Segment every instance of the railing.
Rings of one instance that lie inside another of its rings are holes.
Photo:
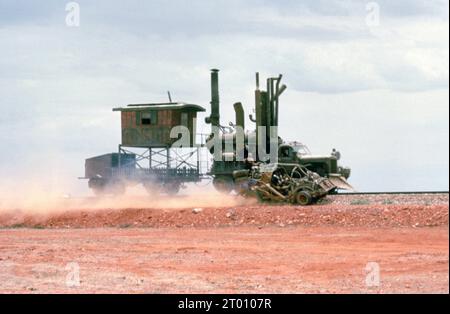
[[[205,144],[208,134],[203,134],[199,133],[196,137],[196,145],[192,147],[180,148],[163,147],[159,148],[141,147],[131,147],[119,145],[119,154],[131,154],[135,155],[135,161],[131,164],[124,165],[119,160],[119,167],[111,169],[113,176],[129,178],[133,180],[139,180],[142,178],[148,178],[151,176],[157,178],[171,177],[186,178],[200,177],[208,172],[211,161],[211,156]]]
[[[158,178],[165,177],[170,177],[185,178],[198,177],[199,173],[198,169],[188,168],[151,168],[141,168],[123,167],[121,168],[112,168],[112,176],[117,177],[135,179],[145,178],[152,177]]]

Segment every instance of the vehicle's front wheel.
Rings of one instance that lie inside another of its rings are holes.
[[[309,205],[313,202],[313,198],[309,192],[307,191],[302,190],[297,192],[295,199],[298,204],[304,206]]]

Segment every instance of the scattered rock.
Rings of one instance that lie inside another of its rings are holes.
[[[203,211],[203,209],[201,208],[196,208],[192,209],[192,212],[195,214],[197,214]]]
[[[293,206],[288,204],[250,205],[235,207],[220,207],[219,201],[217,207],[205,208],[190,208],[171,210],[162,208],[120,209],[102,209],[97,211],[75,210],[60,212],[56,215],[50,215],[45,218],[29,214],[20,217],[20,226],[14,212],[0,212],[0,227],[13,228],[31,227],[36,225],[55,228],[76,228],[119,227],[123,228],[134,227],[176,227],[181,228],[193,226],[199,227],[249,225],[262,226],[274,226],[289,225],[312,226],[328,225],[352,227],[401,227],[418,228],[428,226],[448,226],[448,195],[421,195],[393,196],[389,198],[392,203],[385,204],[385,196],[370,196],[370,204],[348,205],[358,200],[358,196],[329,196],[330,202],[325,204],[302,207]],[[430,205],[424,206],[427,201]],[[196,214],[203,213],[195,216],[190,213]]]

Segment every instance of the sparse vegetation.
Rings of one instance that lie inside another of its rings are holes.
[[[357,199],[352,201],[351,201],[350,205],[368,205],[371,203],[368,200],[364,199]]]
[[[24,223],[16,223],[18,224],[14,224],[10,226],[11,229],[22,228],[26,227]]]

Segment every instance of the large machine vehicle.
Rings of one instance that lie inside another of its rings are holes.
[[[321,176],[326,177],[339,189],[353,189],[347,181],[351,169],[337,165],[341,154],[334,149],[330,155],[312,155],[307,147],[299,142],[285,143],[278,134],[279,110],[280,106],[279,97],[286,89],[286,85],[281,85],[282,75],[267,79],[266,90],[260,90],[259,73],[256,73],[255,108],[255,116],[249,115],[250,120],[255,123],[255,130],[245,132],[245,117],[242,104],[238,102],[233,105],[236,117],[236,123],[226,127],[220,124],[220,108],[218,78],[218,70],[213,69],[211,73],[211,114],[204,122],[211,124],[211,134],[208,139],[207,146],[215,157],[210,173],[214,177],[213,182],[217,190],[228,192],[235,189],[235,179],[232,173],[237,170],[249,169],[253,163],[269,162],[276,163],[281,167],[285,167],[288,173],[296,166],[303,166],[308,170],[317,173]],[[216,151],[217,147],[222,148],[219,157]]]
[[[304,166],[294,165],[292,170],[289,174],[284,165],[276,164],[260,164],[253,166],[251,170],[243,170],[235,171],[233,174],[238,193],[244,196],[256,196],[260,201],[265,202],[269,201],[274,202],[288,202],[303,205],[309,205],[317,202],[328,194],[333,192],[337,188],[328,178],[322,177],[316,173],[308,170]]]
[[[255,123],[255,129],[250,131],[245,130],[245,116],[242,103],[238,102],[233,105],[237,120],[228,126],[221,125],[220,119],[219,81],[218,71],[214,68],[211,72],[211,113],[204,121],[211,126],[211,133],[204,142],[198,139],[196,129],[197,113],[207,111],[199,105],[180,102],[172,102],[162,103],[130,104],[113,110],[121,113],[122,140],[117,152],[98,156],[86,159],[84,179],[88,179],[89,186],[95,194],[120,194],[125,192],[127,186],[142,184],[150,194],[161,193],[176,194],[185,183],[201,181],[205,177],[213,178],[213,183],[217,190],[227,193],[233,191],[242,192],[242,176],[238,181],[235,174],[243,170],[250,175],[264,172],[267,168],[264,164],[276,164],[275,178],[281,170],[290,174],[307,173],[302,179],[290,177],[292,181],[288,190],[276,186],[272,186],[289,201],[310,182],[316,182],[313,189],[309,189],[310,203],[337,189],[352,189],[346,180],[350,174],[350,169],[338,165],[339,153],[334,150],[330,156],[315,156],[310,153],[306,146],[297,142],[286,144],[278,134],[279,108],[279,97],[287,87],[281,84],[282,75],[267,79],[267,90],[260,90],[258,72],[256,76],[255,105],[255,117],[249,116],[250,120]],[[322,178],[325,185],[317,184],[318,178]],[[260,185],[258,192],[263,194],[264,187]],[[212,155],[213,159],[211,168],[208,163]],[[208,171],[202,171],[204,163]]]

